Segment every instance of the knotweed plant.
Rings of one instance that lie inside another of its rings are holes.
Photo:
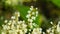
[[[28,11],[26,16],[27,20],[21,20],[23,21],[19,20],[20,14],[17,10],[13,15],[10,20],[5,20],[3,25],[2,26],[1,34],[60,34],[60,22],[59,20],[57,25],[55,25],[51,20],[50,24],[54,25],[52,27],[47,29],[46,32],[41,31],[43,30],[43,29],[39,27],[38,28],[36,23],[34,23],[34,19],[35,21],[38,15],[38,11],[36,7],[35,9],[32,5],[29,11]],[[47,23],[47,25],[48,25],[48,24]]]
[[[38,32],[36,33],[40,33],[38,31],[39,31],[37,27],[37,30],[35,29],[31,29],[33,28],[34,25],[35,27],[35,23],[33,23],[33,19],[34,21],[38,15],[37,7],[35,10],[37,11],[33,11],[34,9],[32,5],[29,12],[28,10],[28,13],[26,17],[27,19],[27,24],[26,21],[22,20],[22,22],[20,19],[20,22],[18,17],[20,17],[20,13],[18,11],[14,13],[10,20],[5,20],[3,25],[2,26],[1,34],[36,34],[34,33],[35,31],[34,30],[36,30]],[[33,31],[32,33],[31,30],[33,30]],[[31,32],[28,32],[29,31]]]

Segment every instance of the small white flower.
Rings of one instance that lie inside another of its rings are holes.
[[[45,32],[42,33],[45,34]]]
[[[29,13],[26,17],[26,18],[30,18],[31,15]]]
[[[50,27],[47,31],[48,34],[51,30],[51,29]]]
[[[34,21],[36,17],[33,16],[31,17]]]
[[[30,12],[32,11],[28,11],[28,14],[32,13]]]
[[[57,32],[60,32],[60,28],[58,23],[57,28]]]
[[[60,21],[58,21],[58,24],[60,24]]]
[[[37,7],[36,10],[38,9]]]
[[[54,29],[52,31],[54,34]]]
[[[53,25],[53,24],[52,20],[50,23]]]
[[[7,30],[11,29],[10,28],[10,26],[7,26]]]
[[[11,25],[11,23],[8,23],[8,25]]]
[[[30,34],[29,32],[28,34]]]
[[[37,26],[35,25],[37,24],[33,23],[34,26]]]
[[[55,34],[51,32],[50,32],[50,34]]]
[[[35,12],[32,12],[32,15],[35,15]]]
[[[12,20],[9,20],[9,23],[12,23]]]
[[[30,7],[33,8],[33,6]]]
[[[24,31],[20,30],[20,34],[23,34],[23,32]]]
[[[38,15],[38,11],[36,11],[37,16]]]
[[[27,33],[27,29],[24,29],[24,32]]]
[[[42,28],[39,29],[40,33],[42,33]]]
[[[19,12],[15,12],[15,16],[16,14],[19,18],[20,17],[20,13]]]
[[[42,31],[42,28],[38,29],[41,31]]]
[[[4,32],[2,32],[2,34],[7,34]]]
[[[9,21],[7,20],[3,21],[6,23]]]
[[[5,30],[7,30],[7,25],[4,25],[3,28]]]
[[[28,30],[31,31],[31,29]]]
[[[12,16],[11,19],[15,19],[15,16]]]
[[[34,8],[30,8],[31,12],[33,9]]]
[[[20,23],[23,23],[21,20]]]
[[[16,23],[21,24],[21,22],[19,21]]]
[[[29,23],[30,28],[33,28],[32,23]]]
[[[31,6],[30,10],[32,11],[33,10],[33,6]]]
[[[33,22],[33,20],[32,19],[28,19],[28,22]]]
[[[23,23],[25,23],[25,20],[23,20]]]
[[[27,27],[27,25],[23,23],[22,25],[22,29],[23,28]]]
[[[17,25],[17,29],[21,28],[19,27],[21,26]]]

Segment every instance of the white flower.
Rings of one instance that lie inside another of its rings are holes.
[[[32,20],[35,20],[36,17],[32,16],[32,18],[31,16]]]
[[[51,29],[50,27],[47,31],[48,34],[51,30]]]
[[[15,16],[12,16],[11,19],[15,19]]]
[[[32,12],[32,15],[35,15],[35,12]]]
[[[50,32],[50,34],[55,34],[51,32]]]
[[[28,34],[30,34],[29,32]]]
[[[30,10],[32,11],[33,10],[33,6],[31,6]]]
[[[6,30],[7,30],[7,25],[3,25],[3,29]]]
[[[60,28],[58,23],[57,28],[57,32],[60,32]]]
[[[30,7],[33,8],[33,6]]]
[[[34,28],[32,34],[41,34],[39,30],[39,28]]]
[[[19,12],[15,12],[15,15],[19,17],[20,17],[20,13]]]
[[[30,18],[31,16],[29,13],[26,17],[26,18]]]
[[[42,33],[42,28],[39,29],[40,33]]]
[[[7,34],[4,32],[2,32],[2,34]]]
[[[31,31],[31,29],[28,30]]]
[[[23,22],[18,21],[17,24],[21,24]]]
[[[25,23],[25,20],[21,21],[24,23]]]
[[[37,24],[33,23],[34,26]]]
[[[6,23],[9,21],[7,20],[3,21]]]
[[[52,20],[50,23],[53,25],[53,24]]]
[[[42,33],[45,34],[45,32]]]
[[[31,11],[34,9],[30,8]]]
[[[32,23],[29,23],[30,28],[33,28]]]
[[[20,30],[20,34],[23,34],[23,32],[24,31]]]
[[[37,7],[36,10],[38,9]]]
[[[21,26],[17,25],[17,29],[21,28],[19,27]]]
[[[32,13],[30,12],[32,11],[28,11],[28,14]]]
[[[41,31],[42,31],[42,28],[38,29]]]
[[[24,33],[27,33],[27,29],[24,29]]]
[[[58,24],[60,24],[60,21],[58,21]]]
[[[38,11],[36,11],[36,15],[38,15]]]
[[[10,28],[10,26],[7,26],[8,31]]]
[[[33,6],[31,6],[30,10],[32,11],[33,10]]]
[[[27,21],[32,23],[34,21],[31,19],[27,19],[29,20]]]
[[[12,23],[12,20],[9,20],[9,23]]]

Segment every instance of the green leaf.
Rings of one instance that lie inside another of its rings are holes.
[[[17,10],[19,10],[21,16],[25,21],[27,13],[27,12],[29,9],[29,7],[20,5],[18,5],[17,8]]]
[[[60,0],[52,0],[52,2],[60,8]]]

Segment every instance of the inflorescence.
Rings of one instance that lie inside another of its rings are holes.
[[[33,22],[36,18],[38,16],[38,11],[37,8],[34,9],[34,7],[32,5],[29,11],[28,11],[28,14],[26,15],[26,18],[27,18],[27,24],[25,20],[23,20],[22,21],[21,20],[19,21],[19,18],[18,17],[20,17],[20,13],[18,11],[14,13],[14,15],[12,16],[10,20],[6,20],[4,21],[5,23],[2,25],[3,28],[2,27],[1,34],[60,34],[60,20],[57,25],[54,25],[53,22],[50,22],[50,24],[52,24],[53,26],[52,27],[46,30],[46,32],[44,32],[42,31],[42,28],[37,27],[36,25],[38,25],[37,24]],[[38,28],[34,28],[34,26]],[[34,10],[36,10],[34,11]]]

